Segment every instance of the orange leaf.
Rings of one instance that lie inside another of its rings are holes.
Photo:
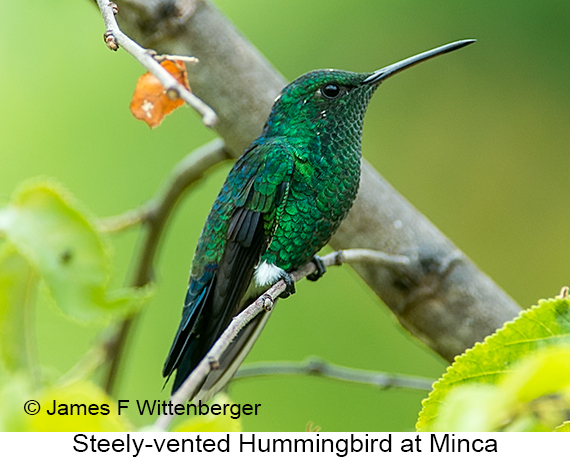
[[[149,72],[147,72],[138,79],[133,97],[131,101],[130,108],[132,113],[136,118],[144,121],[152,128],[157,127],[162,121],[165,116],[185,103],[180,97],[173,100],[168,96],[164,87],[156,77]],[[183,60],[172,61],[166,60],[160,64],[170,73],[174,76],[177,81],[189,89],[186,69]]]

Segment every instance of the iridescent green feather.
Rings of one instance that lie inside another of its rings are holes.
[[[237,161],[227,178],[211,210],[199,240],[194,257],[191,276],[196,278],[201,276],[207,264],[216,264],[220,261],[226,241],[226,236],[231,217],[237,208],[242,206],[264,214],[265,232],[268,238],[274,233],[283,202],[275,202],[278,187],[290,181],[293,168],[293,159],[292,148],[288,146],[286,142],[277,139],[253,147]]]

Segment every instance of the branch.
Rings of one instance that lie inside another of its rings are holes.
[[[113,224],[117,226],[126,226],[134,219],[133,214],[137,214],[136,218],[145,224],[147,230],[140,248],[140,252],[132,284],[135,287],[143,287],[151,281],[154,261],[163,231],[170,214],[185,191],[215,165],[229,158],[222,140],[216,139],[189,154],[175,166],[162,187],[152,199],[138,209],[129,211],[123,214],[103,221],[101,225],[106,226]],[[106,390],[110,393],[113,389],[124,346],[129,332],[137,315],[124,319],[117,330],[105,343],[108,347],[107,356],[111,362],[105,383]]]
[[[360,190],[354,206],[330,243],[334,249],[364,248],[409,257],[409,264],[396,268],[381,268],[365,263],[355,265],[355,270],[390,309],[405,328],[443,357],[449,361],[517,315],[520,310],[519,306],[430,222],[363,160]],[[189,3],[181,0],[172,2],[172,15],[165,15],[160,1],[136,0],[121,0],[121,25],[142,42],[150,42],[161,52],[173,52],[197,56],[201,63],[188,75],[193,91],[215,109],[220,119],[215,128],[236,158],[260,132],[274,99],[285,84],[285,80],[222,14],[208,0],[193,0],[191,12],[176,13]],[[230,81],[232,90],[226,90]],[[364,151],[367,155],[376,151]]]
[[[245,327],[259,314],[263,311],[270,311],[274,306],[279,295],[286,290],[286,284],[284,280],[280,280],[264,293],[255,301],[232,319],[229,325],[212,347],[176,392],[170,397],[170,401],[174,406],[186,403],[192,394],[203,382],[211,371],[219,365],[219,361],[232,342]],[[406,259],[400,256],[376,255],[381,254],[359,249],[352,251],[336,251],[320,258],[325,266],[341,265],[349,259],[353,262],[373,261],[392,268],[399,268]],[[316,267],[312,261],[290,274],[292,281],[297,282],[315,271]],[[166,430],[175,416],[167,415],[161,415],[152,427],[157,430]]]
[[[384,389],[396,387],[430,391],[435,380],[417,376],[394,374],[356,369],[335,365],[316,357],[312,357],[300,362],[264,362],[246,365],[239,369],[233,377],[233,381],[256,377],[282,375],[305,375],[329,378],[344,381],[370,385]]]
[[[166,70],[161,66],[151,52],[145,49],[139,45],[122,32],[117,23],[115,17],[118,11],[117,5],[106,0],[96,0],[101,12],[107,29],[104,35],[105,42],[110,49],[116,51],[121,46],[138,61],[161,82],[164,87],[166,92],[171,99],[182,98],[186,103],[197,111],[202,117],[202,122],[209,127],[213,127],[217,121],[217,116],[213,109],[205,103],[181,84]],[[159,56],[159,60],[164,60],[164,56]]]
[[[100,232],[108,233],[119,232],[143,223],[148,218],[148,214],[146,204],[144,204],[139,207],[129,210],[119,215],[102,218],[97,221],[98,227],[97,227]]]

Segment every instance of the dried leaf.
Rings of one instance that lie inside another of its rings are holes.
[[[161,82],[151,73],[147,72],[138,79],[134,94],[130,106],[131,112],[136,118],[144,121],[152,128],[156,127],[161,124],[164,117],[180,106],[184,105],[184,101],[180,98],[170,98]],[[179,60],[174,61],[166,60],[160,64],[180,83],[190,90],[187,75],[186,68],[183,61]]]

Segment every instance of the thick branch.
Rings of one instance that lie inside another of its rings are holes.
[[[175,79],[168,71],[163,68],[149,51],[143,48],[123,33],[120,29],[116,21],[115,16],[117,10],[117,6],[107,0],[96,0],[101,11],[107,31],[104,35],[105,41],[109,48],[116,51],[119,47],[122,47],[137,60],[162,83],[167,93],[175,95],[181,98],[199,113],[201,114],[203,123],[208,127],[212,127],[217,121],[216,113],[206,104]]]
[[[331,242],[335,249],[358,247],[409,257],[411,263],[398,269],[377,267],[368,264],[356,265],[355,269],[395,314],[404,327],[449,361],[519,313],[518,305],[483,273],[434,226],[382,178],[367,162],[363,161],[362,177],[359,195],[351,212]],[[195,55],[200,61],[189,75],[191,86],[198,95],[217,111],[219,119],[216,129],[235,156],[239,155],[261,130],[273,100],[285,83],[284,79],[211,3],[205,0],[171,2],[172,15],[165,17],[162,0],[122,0],[119,19],[124,27],[141,42],[151,44],[162,52]]]
[[[132,220],[134,212],[146,226],[146,231],[140,248],[140,252],[132,284],[135,287],[142,287],[150,282],[152,278],[154,261],[163,231],[170,214],[188,187],[200,179],[206,171],[215,165],[229,158],[222,140],[216,139],[189,154],[179,162],[167,178],[163,186],[154,197],[139,209],[130,211],[121,216],[115,216],[100,225],[107,226],[112,225],[121,226]],[[131,317],[124,320],[117,331],[113,335],[111,340],[106,343],[108,347],[108,357],[111,361],[106,380],[106,391],[111,392],[113,388],[121,358],[122,352],[130,329],[133,324],[135,317]]]
[[[332,364],[319,358],[311,357],[302,362],[263,362],[246,365],[239,369],[233,378],[234,381],[263,376],[288,375],[305,375],[321,377],[356,383],[365,384],[384,389],[393,388],[405,388],[430,391],[435,380],[416,376],[379,372],[350,368]]]

